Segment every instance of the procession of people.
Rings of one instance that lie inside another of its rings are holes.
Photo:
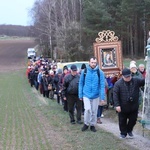
[[[140,64],[138,68],[136,65],[136,62],[131,62],[129,67],[122,69],[122,77],[116,78],[115,74],[109,75],[106,74],[99,68],[96,57],[91,57],[87,66],[84,63],[79,70],[75,64],[71,65],[71,67],[63,66],[63,68],[57,68],[57,62],[53,61],[41,57],[37,60],[31,60],[29,61],[26,73],[30,86],[35,88],[43,97],[48,98],[52,100],[56,99],[57,103],[63,106],[64,111],[68,112],[69,118],[71,124],[83,124],[83,127],[81,129],[82,132],[86,131],[90,127],[91,132],[97,132],[96,124],[102,124],[102,120],[101,118],[104,107],[106,110],[110,107],[117,111],[119,120],[120,138],[126,138],[127,135],[133,139],[133,129],[136,123],[139,107],[142,102],[142,97],[140,91],[144,89],[145,74],[146,74],[145,68],[144,64]]]

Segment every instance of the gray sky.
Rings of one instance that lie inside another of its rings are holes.
[[[23,26],[30,25],[31,23],[31,19],[28,12],[32,8],[35,1],[36,0],[0,0],[0,24],[4,24],[21,25],[25,25]]]

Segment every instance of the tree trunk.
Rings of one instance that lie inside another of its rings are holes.
[[[139,52],[138,45],[138,40],[137,27],[138,26],[137,23],[137,15],[135,15],[134,20],[135,20],[134,25],[134,55],[135,53],[134,57],[137,57]]]
[[[130,23],[130,46],[131,56],[132,60],[134,58],[133,53],[134,55],[133,46],[133,34],[132,25]]]

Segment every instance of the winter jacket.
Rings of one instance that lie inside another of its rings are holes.
[[[66,97],[67,94],[74,95],[78,95],[78,88],[79,80],[80,76],[78,74],[74,76],[71,74],[67,74],[69,75],[65,76],[64,80],[62,93],[63,97]]]
[[[138,71],[136,73],[132,73],[131,76],[135,78],[136,77],[143,79],[141,78],[143,78],[142,74]]]
[[[91,100],[99,97],[101,100],[105,100],[105,78],[104,74],[102,70],[101,71],[97,65],[93,70],[90,66],[87,66],[87,72],[85,77],[84,73],[84,69],[81,73],[79,84],[79,98],[82,99],[83,97],[87,97],[87,98],[91,99]],[[98,75],[97,70],[99,69],[100,73],[100,75]]]
[[[48,91],[48,85],[51,84],[53,85],[53,81],[51,77],[49,75],[48,77],[44,76],[43,76],[41,84],[42,82],[44,91]]]
[[[66,74],[64,73],[60,76],[59,81],[59,85],[62,90],[64,79],[64,78]]]
[[[137,111],[139,106],[138,100],[139,98],[139,87],[144,86],[145,82],[145,80],[144,79],[136,78],[132,78],[130,82],[125,82],[122,77],[121,79],[118,80],[115,84],[113,90],[113,98],[115,107],[120,106],[121,106],[121,111],[124,112],[128,112],[126,113],[130,112]]]
[[[146,76],[146,72],[145,68],[143,72],[141,71],[139,71],[142,75],[144,79]]]
[[[60,89],[59,83],[60,77],[59,73],[58,75],[57,73],[54,77],[53,82],[54,82],[54,86],[56,90],[56,92],[57,94]]]

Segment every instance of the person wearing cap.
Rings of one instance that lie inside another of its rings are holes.
[[[81,130],[84,131],[86,131],[90,125],[90,129],[92,132],[96,132],[95,126],[97,122],[97,112],[99,103],[101,102],[101,104],[104,102],[105,98],[105,77],[104,73],[99,67],[97,64],[97,60],[96,57],[91,57],[89,60],[89,64],[87,67],[86,77],[84,70],[81,72],[79,84],[79,96],[80,100],[83,100],[84,104],[84,110],[85,108],[84,115],[84,125]]]
[[[131,72],[130,69],[126,68],[125,67],[122,71],[122,77],[115,83],[113,91],[113,95],[114,105],[118,114],[119,124],[120,134],[120,138],[124,139],[128,134],[129,138],[133,138],[133,134],[132,132],[137,120],[139,104],[138,100],[139,98],[139,88],[145,84],[145,79],[138,78],[134,78],[131,76]]]
[[[76,65],[72,65],[71,68],[71,73],[66,76],[65,76],[64,80],[62,94],[65,102],[67,99],[68,104],[68,108],[70,119],[71,124],[75,124],[77,120],[78,125],[79,124],[82,124],[81,118],[82,108],[82,102],[78,97],[78,85],[80,76],[79,75],[77,72],[77,67]],[[76,108],[77,112],[76,119],[77,119],[75,122],[74,111],[74,107]]]

